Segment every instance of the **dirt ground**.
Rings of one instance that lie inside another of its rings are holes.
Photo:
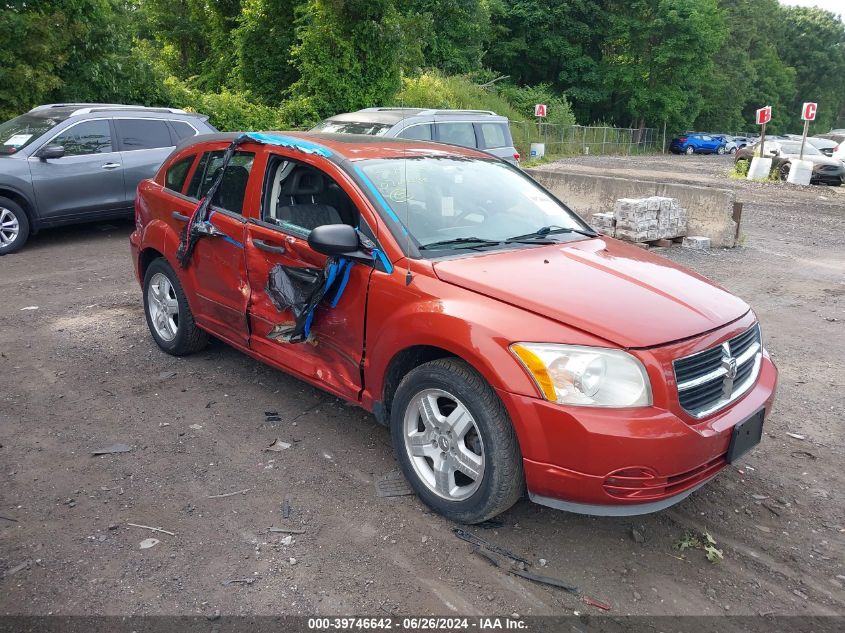
[[[117,222],[40,233],[21,253],[0,258],[0,568],[1,614],[466,614],[541,614],[601,613],[569,593],[507,575],[471,553],[471,546],[453,535],[451,523],[429,512],[414,496],[377,498],[373,481],[395,468],[388,433],[371,416],[218,343],[191,358],[175,359],[159,351],[145,328],[139,288],[132,275],[127,240],[132,224]],[[612,608],[610,614],[792,614],[845,615],[845,485],[842,420],[845,400],[845,189],[727,181],[728,157],[672,157],[572,159],[573,163],[619,172],[632,169],[679,181],[695,180],[735,189],[745,203],[742,246],[729,251],[692,252],[676,247],[659,252],[710,277],[750,302],[761,320],[766,344],[781,371],[778,401],[759,448],[672,510],[637,518],[591,518],[543,508],[524,500],[500,517],[502,526],[470,531],[528,558],[539,573],[564,579]],[[711,564],[700,549],[679,552],[674,546],[686,532],[706,532],[712,535],[725,560]],[[118,442],[131,446],[131,452],[94,457],[91,452]],[[271,526],[303,529],[287,545]],[[277,438],[292,445],[279,453],[263,451]],[[149,537],[161,541],[147,550],[139,547]],[[266,421],[267,411],[277,411],[281,421]],[[161,527],[172,535],[127,524]]]

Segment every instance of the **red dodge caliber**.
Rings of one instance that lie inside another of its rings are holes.
[[[460,522],[480,522],[509,508],[526,491],[534,502],[570,511],[598,515],[630,515],[656,511],[680,501],[758,443],[774,397],[778,372],[764,349],[760,326],[748,304],[698,275],[639,248],[597,234],[573,212],[520,170],[480,152],[447,145],[382,138],[294,133],[246,133],[196,137],[178,147],[155,176],[139,185],[131,247],[151,335],[164,351],[180,356],[201,350],[210,334],[254,357],[366,409],[390,429],[398,462],[419,497],[435,511]]]

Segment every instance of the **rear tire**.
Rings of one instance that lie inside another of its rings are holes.
[[[722,155],[724,155],[726,150],[724,146],[720,146],[717,150],[717,154]]]
[[[419,366],[405,376],[397,389],[391,406],[390,421],[392,440],[396,456],[406,478],[422,501],[436,512],[452,520],[469,524],[482,522],[507,510],[520,498],[525,488],[522,458],[515,432],[504,405],[489,384],[468,364],[456,358],[443,358]]]
[[[688,155],[693,155],[695,151],[693,146],[688,146],[685,150],[685,154]]]
[[[180,282],[175,272],[164,258],[158,258],[149,265],[145,274],[143,289],[144,307],[147,324],[156,343],[164,352],[176,356],[189,355],[202,349],[208,344],[208,335],[196,326],[190,307]]]
[[[15,252],[21,248],[27,242],[30,232],[30,224],[29,219],[21,206],[12,200],[4,197],[0,197],[0,256]]]

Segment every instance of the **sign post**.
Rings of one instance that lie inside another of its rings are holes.
[[[809,127],[809,123],[815,119],[817,108],[817,103],[809,102],[804,102],[802,109],[802,115],[801,117],[804,121],[804,125],[799,160],[803,160],[803,154]]]
[[[760,152],[760,156],[764,157],[764,147],[765,141],[766,125],[771,119],[772,110],[771,106],[766,106],[756,111],[756,122],[758,125],[762,125],[761,131]]]

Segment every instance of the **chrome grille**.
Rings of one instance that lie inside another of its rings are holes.
[[[759,373],[762,356],[762,343],[759,325],[755,325],[720,345],[674,361],[674,369],[680,404],[688,412],[696,418],[701,418],[722,408],[749,390],[756,380]]]

